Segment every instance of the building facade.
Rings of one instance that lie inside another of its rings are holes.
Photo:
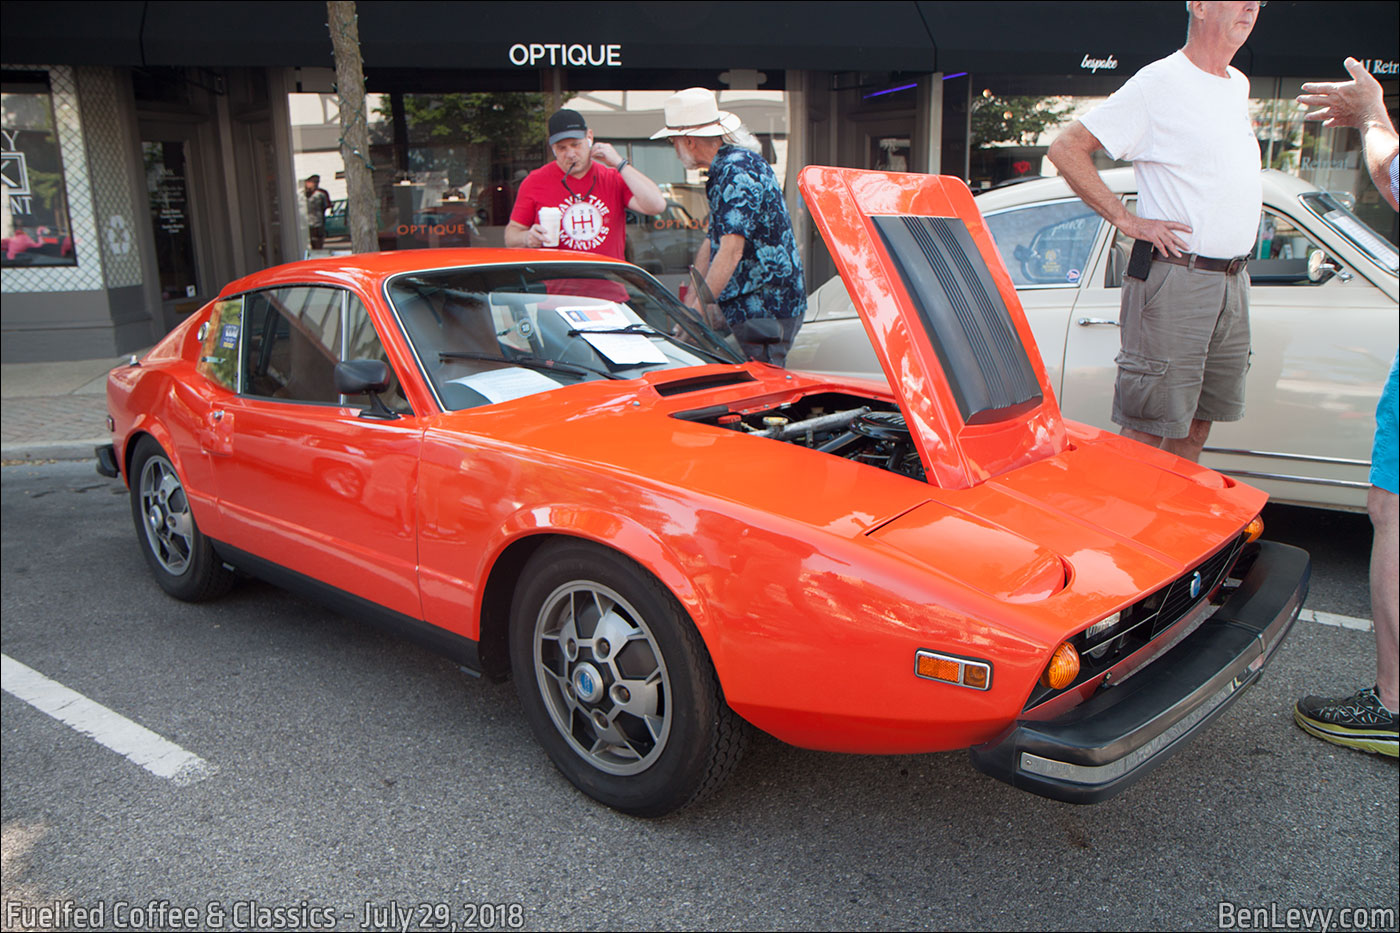
[[[710,86],[755,134],[785,189],[812,288],[833,272],[795,188],[797,169],[812,163],[955,175],[976,189],[1051,171],[1043,153],[1061,126],[1123,83],[1136,69],[1182,45],[1187,18],[1181,3],[872,2],[844,4],[619,2],[587,8],[545,1],[494,5],[360,0],[358,10],[380,249],[500,244],[519,180],[547,159],[543,123],[552,110],[569,105],[662,187],[669,203],[661,217],[627,217],[628,257],[672,285],[680,280],[704,231],[703,177],[683,169],[665,142],[652,142],[666,95],[685,86]],[[4,101],[3,346],[5,362],[110,357],[147,346],[241,274],[315,253],[348,248],[339,109],[325,3],[316,2],[55,2],[40,6],[6,1],[0,38]],[[1341,58],[1356,55],[1384,84],[1393,113],[1397,86],[1397,3],[1276,2],[1269,5],[1235,64],[1251,77],[1256,130],[1266,163],[1353,197],[1359,214],[1395,241],[1396,223],[1367,182],[1356,133],[1304,124],[1292,99],[1302,81],[1343,77]],[[313,250],[308,233],[306,178],[314,174],[327,196],[326,239]]]

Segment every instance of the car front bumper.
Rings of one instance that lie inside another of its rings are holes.
[[[1253,683],[1296,619],[1307,594],[1310,575],[1310,556],[1299,548],[1262,541],[1240,586],[1204,624],[1174,647],[1119,685],[1107,688],[1058,718],[1046,721],[1020,720],[993,742],[970,749],[971,760],[979,770],[1022,789],[1057,800],[1089,804],[1113,797],[1173,754],[1239,697],[1244,688]]]

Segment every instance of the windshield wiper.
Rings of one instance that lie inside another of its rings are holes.
[[[733,364],[734,360],[722,356],[711,350],[688,343],[674,335],[668,335],[645,323],[634,323],[622,328],[602,329],[574,329],[567,332],[567,336],[572,337],[591,334],[639,334],[666,339],[683,348],[723,363]]]
[[[440,361],[453,360],[472,360],[502,363],[521,366],[541,371],[557,370],[582,375],[590,373],[617,380],[626,378],[610,372],[581,364],[569,363],[529,356],[510,358],[504,356],[468,351],[440,351],[439,356]]]
[[[590,334],[642,334],[650,336],[665,336],[648,324],[644,323],[635,323],[619,328],[593,329],[572,329],[567,332],[567,336],[571,337]]]

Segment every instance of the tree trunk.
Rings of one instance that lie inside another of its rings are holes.
[[[347,184],[347,218],[353,253],[378,251],[377,213],[365,102],[365,86],[359,40],[355,0],[327,0],[328,23],[333,46],[337,89],[340,105],[341,149]]]

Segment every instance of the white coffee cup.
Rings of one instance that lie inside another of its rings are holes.
[[[562,212],[559,208],[541,207],[538,212],[540,225],[544,228],[543,245],[547,247],[559,247],[562,218]]]

